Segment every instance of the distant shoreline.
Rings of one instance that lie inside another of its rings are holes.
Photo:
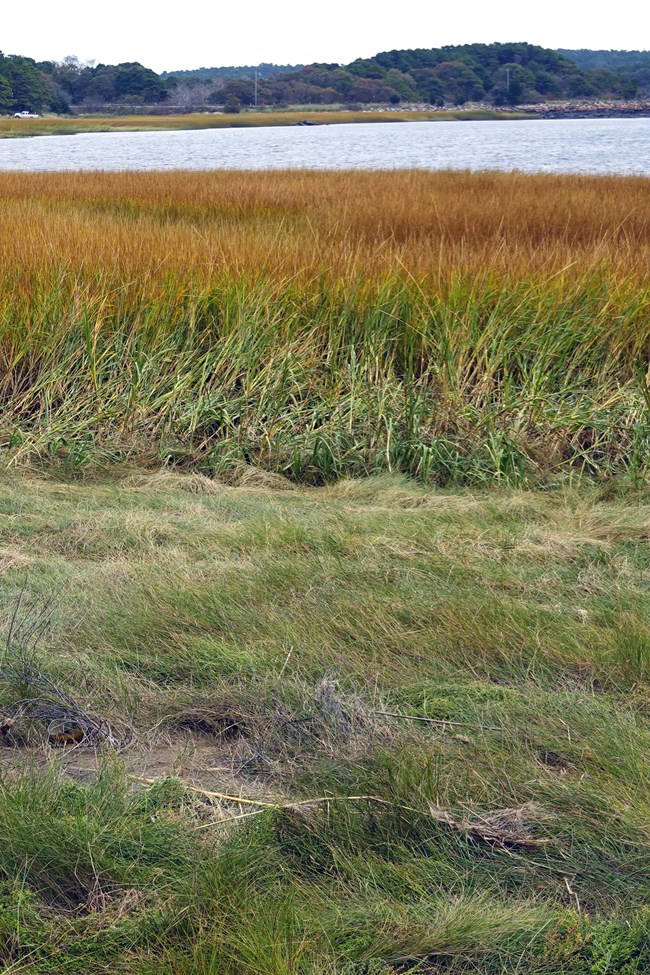
[[[116,115],[93,115],[72,117],[58,116],[45,116],[33,119],[0,118],[0,139],[9,138],[95,133],[161,131],[314,125],[431,121],[511,121],[555,119],[637,118],[650,117],[650,102],[637,103],[624,103],[615,107],[601,104],[526,105],[511,111],[477,106],[454,109],[428,109],[422,108],[405,110],[373,109],[358,111],[326,111],[243,112],[236,114],[216,113]]]
[[[578,110],[568,110],[548,111],[537,113],[531,113],[530,118],[541,119],[603,119],[626,118],[650,118],[650,106],[642,110],[616,110],[600,109],[592,111]]]
[[[16,138],[33,136],[120,132],[192,130],[226,128],[268,127],[392,122],[525,119],[529,116],[523,113],[480,108],[467,109],[431,110],[425,109],[398,111],[391,110],[349,111],[326,111],[242,112],[237,114],[213,113],[129,115],[93,115],[72,117],[46,116],[35,119],[0,118],[0,138]]]
[[[518,111],[531,117],[545,119],[566,119],[619,118],[637,118],[650,117],[650,101],[628,100],[615,103],[599,102],[583,102],[545,103],[534,105],[526,105],[518,106]]]

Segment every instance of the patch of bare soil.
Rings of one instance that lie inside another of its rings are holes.
[[[176,730],[166,735],[159,734],[152,740],[134,740],[128,748],[119,753],[127,772],[135,781],[144,783],[171,776],[179,778],[191,788],[269,801],[277,800],[278,794],[272,791],[267,781],[261,781],[255,774],[246,774],[246,756],[231,747],[225,747],[218,741],[195,733],[190,730]],[[48,741],[38,744],[15,744],[5,741],[0,750],[0,775],[17,775],[28,769],[45,769],[55,763],[72,779],[83,784],[89,784],[96,780],[102,760],[107,757],[108,751],[73,742],[55,747]]]

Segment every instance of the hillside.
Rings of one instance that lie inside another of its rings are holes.
[[[643,64],[650,65],[650,50],[601,50],[579,49],[558,49],[557,53],[574,62],[581,70],[598,69],[616,70],[636,67]]]
[[[461,104],[470,101],[487,101],[497,106],[557,99],[603,97],[607,98],[630,97],[645,93],[650,86],[650,79],[636,67],[616,70],[584,70],[559,52],[526,43],[474,44],[436,48],[381,52],[370,59],[358,59],[345,66],[334,63],[314,64],[261,80],[257,87],[257,104],[262,105],[349,103],[380,103],[423,102],[436,105]],[[245,106],[253,103],[254,87],[252,77],[226,80],[218,94],[222,101],[232,98]]]
[[[168,88],[156,73],[136,62],[113,65],[85,65],[72,56],[59,63],[48,61],[39,63],[28,57],[0,54],[0,114],[24,110],[65,113],[74,105],[97,107],[107,104],[120,103],[126,106],[130,104],[155,104],[165,101],[168,96]]]
[[[23,110],[64,113],[71,110],[124,110],[145,106],[168,105],[184,112],[228,103],[233,111],[252,105],[275,106],[314,104],[382,104],[423,103],[437,105],[482,101],[501,106],[558,99],[644,97],[650,92],[650,56],[645,52],[559,52],[526,43],[474,44],[382,52],[369,59],[357,59],[347,65],[320,63],[303,66],[271,65],[203,68],[159,75],[137,62],[114,65],[84,64],[72,56],[59,63],[48,61],[38,63],[25,56],[0,54],[0,114]]]
[[[458,173],[297,173],[175,173],[3,174],[0,196],[5,244],[0,258],[1,314],[7,336],[2,363],[0,445],[13,465],[26,456],[83,469],[107,468],[125,458],[185,465],[210,473],[249,464],[311,484],[387,470],[473,485],[494,477],[545,483],[586,470],[604,478],[617,474],[640,476],[647,462],[647,419],[637,369],[650,340],[646,281],[650,273],[650,206],[646,180]]]
[[[264,62],[257,65],[223,66],[219,67],[202,67],[195,69],[187,69],[161,72],[160,77],[164,80],[174,78],[184,81],[195,79],[199,81],[209,81],[221,78],[254,78],[255,73],[263,79],[299,70],[305,65],[279,65]]]
[[[0,608],[6,633],[20,600],[9,651],[3,661],[0,818],[0,971],[24,975],[488,975],[642,975],[650,970],[650,861],[647,534],[650,511],[647,494],[618,499],[601,490],[444,492],[389,475],[307,491],[251,472],[239,488],[193,474],[132,474],[110,483],[5,476],[0,485],[3,571],[0,580]],[[29,660],[49,682],[39,701],[20,684],[21,651],[30,646],[42,612],[48,624]],[[62,746],[50,719],[65,707],[72,736],[83,715],[95,719],[96,739]],[[47,619],[47,598],[54,596],[57,610]]]

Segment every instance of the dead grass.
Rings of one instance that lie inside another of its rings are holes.
[[[3,229],[0,272],[55,274],[90,283],[97,273],[106,284],[113,279],[121,294],[134,294],[143,286],[162,298],[169,275],[182,275],[177,284],[195,287],[224,272],[255,277],[264,269],[288,282],[298,275],[306,282],[314,275],[328,279],[410,274],[443,283],[450,274],[513,275],[518,277],[568,280],[603,264],[625,281],[633,274],[649,274],[650,206],[647,178],[599,177],[481,173],[308,173],[116,173],[34,174],[2,173],[0,177]],[[110,309],[110,285],[103,294]]]

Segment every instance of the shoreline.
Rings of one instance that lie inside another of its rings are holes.
[[[531,114],[530,118],[551,120],[572,119],[579,119],[583,120],[596,119],[635,118],[650,118],[650,106],[641,110],[616,111],[606,110],[585,111],[577,110],[573,111],[569,110],[551,111],[540,113]]]
[[[319,125],[430,121],[435,122],[460,121],[509,121],[579,119],[650,118],[650,102],[623,104],[617,107],[602,105],[528,105],[509,111],[476,106],[454,109],[414,109],[399,111],[385,109],[356,111],[328,111],[244,112],[234,115],[219,113],[198,113],[171,115],[141,114],[114,116],[93,115],[73,117],[49,116],[33,119],[0,118],[0,139],[92,133],[196,130],[226,128],[275,127]]]
[[[619,118],[637,118],[650,117],[650,101],[628,101],[615,104],[600,102],[584,102],[544,103],[533,105],[523,105],[519,107],[518,111],[536,118],[549,119],[566,119]]]
[[[61,117],[44,117],[36,119],[0,118],[0,139],[31,137],[49,135],[72,135],[88,133],[197,130],[227,128],[274,127],[368,123],[436,121],[460,121],[523,120],[529,117],[526,113],[480,109],[454,110],[366,111],[352,112],[343,111],[267,112],[249,112],[233,115],[220,114],[148,115]]]

